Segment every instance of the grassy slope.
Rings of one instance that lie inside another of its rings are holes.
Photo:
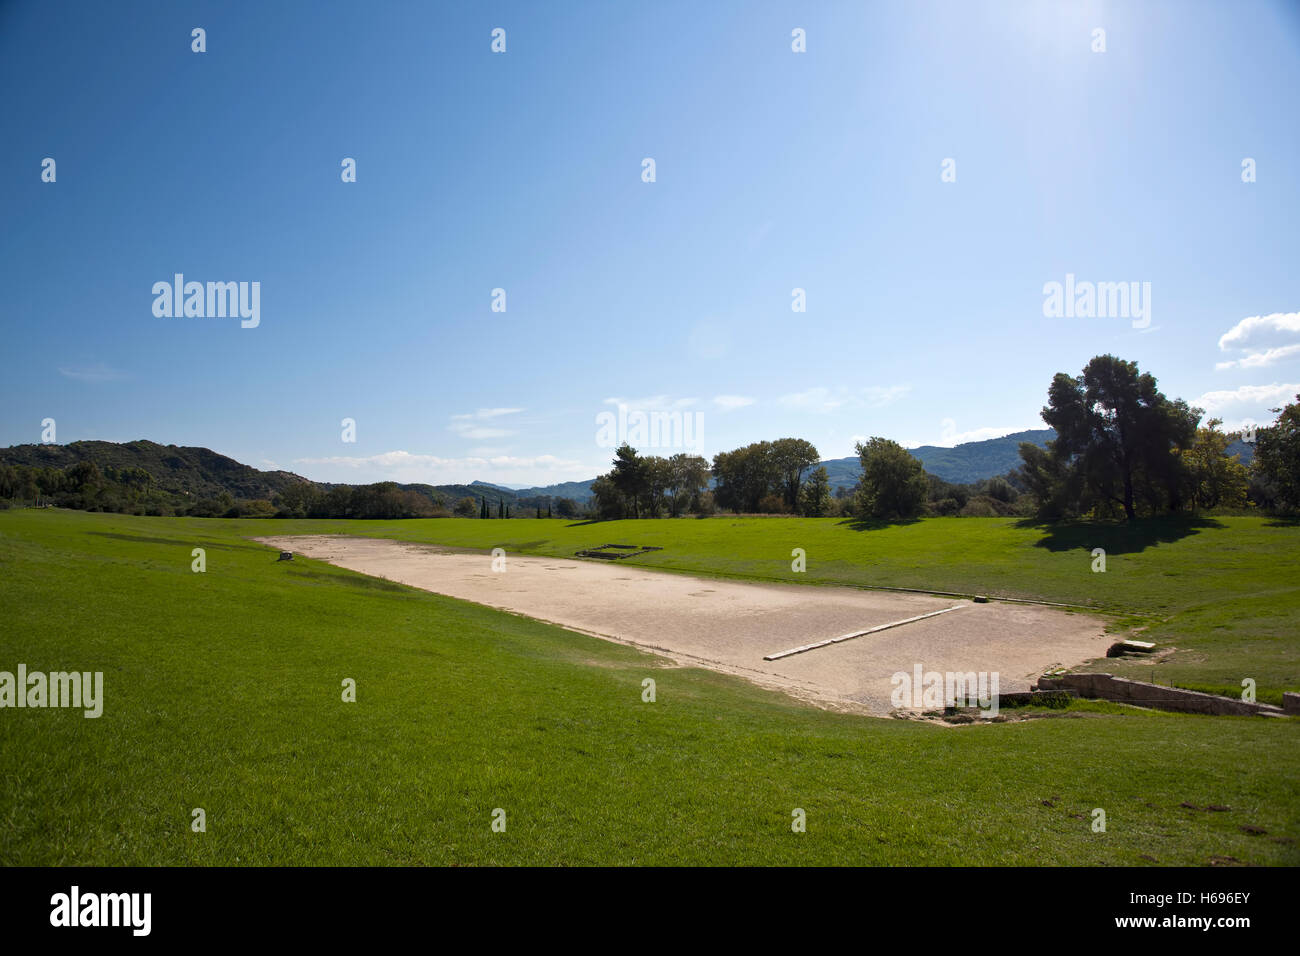
[[[0,668],[104,670],[107,704],[98,721],[56,710],[0,710],[0,863],[934,863],[1141,863],[1202,863],[1217,855],[1254,863],[1300,863],[1300,770],[1294,721],[1143,714],[1096,705],[1064,718],[953,730],[825,713],[709,671],[663,668],[655,657],[538,623],[306,561],[283,563],[238,535],[270,524],[25,511],[0,514]],[[679,563],[719,545],[707,522],[678,522],[695,537],[664,558]],[[538,522],[519,521],[490,531],[509,547],[545,537]],[[553,535],[584,533],[589,544],[620,538],[609,525],[567,530],[555,521]],[[807,530],[811,574],[835,530]],[[439,523],[464,545],[490,523]],[[190,548],[207,547],[207,573],[190,572]],[[192,807],[208,811],[208,833],[188,831]],[[358,681],[358,704],[340,703],[340,680]],[[1095,806],[1107,810],[1108,832],[1092,833],[1089,814]],[[790,832],[792,808],[808,811],[808,833]],[[757,554],[725,560],[773,564],[771,540]],[[658,680],[658,702],[641,703],[641,680]],[[410,521],[385,528],[403,536],[433,532]],[[490,812],[506,809],[507,833],[490,832]],[[1230,805],[1222,814],[1181,808],[1183,802]],[[638,541],[662,532],[647,524],[636,528]],[[1247,836],[1241,825],[1262,826],[1268,835]]]

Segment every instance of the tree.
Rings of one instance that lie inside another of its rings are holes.
[[[314,483],[304,481],[291,483],[278,494],[279,514],[285,517],[301,518],[310,516],[318,506],[322,497],[321,491]]]
[[[592,492],[595,512],[598,517],[605,518],[619,518],[624,517],[626,510],[625,499],[609,475],[603,475],[596,478],[592,484]],[[567,499],[561,501],[561,510],[563,514]]]
[[[897,442],[873,436],[867,443],[859,443],[855,446],[861,462],[863,475],[858,487],[856,502],[857,513],[861,518],[897,519],[914,517],[923,509],[929,486],[922,464]]]
[[[1244,507],[1250,474],[1241,463],[1239,454],[1228,456],[1225,451],[1235,438],[1218,430],[1223,421],[1216,418],[1208,421],[1205,426],[1197,430],[1194,445],[1181,454],[1187,475],[1192,507],[1197,510],[1219,507]]]
[[[803,485],[800,496],[800,509],[803,515],[810,517],[823,517],[829,514],[832,500],[829,487],[828,474],[825,467],[818,467],[809,477],[808,481]]]
[[[1255,455],[1252,467],[1256,477],[1277,510],[1284,512],[1300,511],[1300,393],[1296,402],[1271,411],[1279,416],[1272,426],[1257,431]]]
[[[467,496],[460,499],[456,504],[454,508],[454,514],[459,517],[463,517],[468,518],[473,517],[476,509],[476,503],[473,497]]]
[[[670,514],[675,517],[687,510],[698,511],[700,494],[707,488],[710,474],[708,462],[700,456],[678,452],[668,459],[669,469]]]
[[[816,447],[806,440],[794,438],[781,438],[772,443],[769,452],[772,468],[778,473],[785,502],[791,512],[799,509],[800,502],[800,490],[804,471],[818,464],[820,457]]]
[[[778,486],[781,476],[772,455],[772,442],[764,441],[715,455],[712,470],[716,482],[714,496],[719,506],[738,512],[759,512],[761,500],[775,490],[782,491]]]
[[[1102,503],[1122,508],[1128,521],[1136,518],[1139,499],[1153,510],[1162,506],[1177,509],[1187,478],[1178,452],[1192,445],[1200,412],[1180,400],[1170,401],[1158,390],[1156,379],[1148,373],[1140,373],[1136,364],[1108,355],[1094,357],[1077,378],[1058,372],[1049,389],[1049,405],[1042,410],[1042,419],[1058,433],[1048,450],[1049,462],[1031,453],[1025,478],[1032,485],[1037,479],[1049,479],[1046,502],[1082,511]]]
[[[631,511],[633,517],[638,517],[640,513],[639,505],[646,497],[649,490],[649,476],[647,464],[629,444],[624,443],[616,451],[612,470],[609,475],[610,482],[622,498],[625,507]]]
[[[672,468],[669,460],[655,455],[643,459],[645,477],[643,510],[646,517],[658,517],[660,508],[664,503],[664,496],[672,484]]]

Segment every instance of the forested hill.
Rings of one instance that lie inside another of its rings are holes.
[[[261,471],[206,448],[163,445],[144,439],[121,444],[107,441],[77,441],[66,445],[30,444],[0,448],[0,464],[66,470],[83,461],[93,462],[104,475],[131,474],[136,468],[148,473],[156,489],[197,499],[218,498],[224,493],[238,500],[269,499],[291,485],[308,482],[307,478],[285,471]]]

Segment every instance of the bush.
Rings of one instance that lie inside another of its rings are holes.
[[[960,513],[961,517],[997,517],[998,513],[990,499],[983,497],[976,497],[970,499]]]
[[[959,501],[953,497],[946,497],[940,501],[933,503],[931,506],[936,514],[942,516],[955,516],[960,512],[962,507]]]

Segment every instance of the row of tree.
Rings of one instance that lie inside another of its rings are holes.
[[[596,517],[656,517],[666,514],[675,518],[684,513],[697,513],[711,509],[704,497],[709,481],[710,471],[708,462],[700,456],[682,453],[666,458],[654,456],[640,456],[637,451],[625,443],[616,450],[612,471],[595,479],[592,487],[593,497],[592,511]]]
[[[922,463],[896,442],[876,436],[856,446],[862,477],[850,493],[831,492],[817,449],[807,441],[790,438],[758,442],[715,455],[711,467],[700,456],[644,457],[626,443],[617,450],[612,470],[594,483],[594,516],[608,518],[711,513],[718,508],[740,513],[784,513],[894,520],[929,514],[982,516],[1031,514],[1051,520],[1082,516],[1135,518],[1154,513],[1256,507],[1284,513],[1300,512],[1300,403],[1273,410],[1280,416],[1271,427],[1257,429],[1254,461],[1249,469],[1227,449],[1241,435],[1222,431],[1219,418],[1201,423],[1203,411],[1161,394],[1154,377],[1114,355],[1095,357],[1078,377],[1060,372],[1053,378],[1041,416],[1058,436],[1044,448],[1025,442],[1020,447],[1022,466],[1005,475],[969,485],[951,484],[925,472]]]

